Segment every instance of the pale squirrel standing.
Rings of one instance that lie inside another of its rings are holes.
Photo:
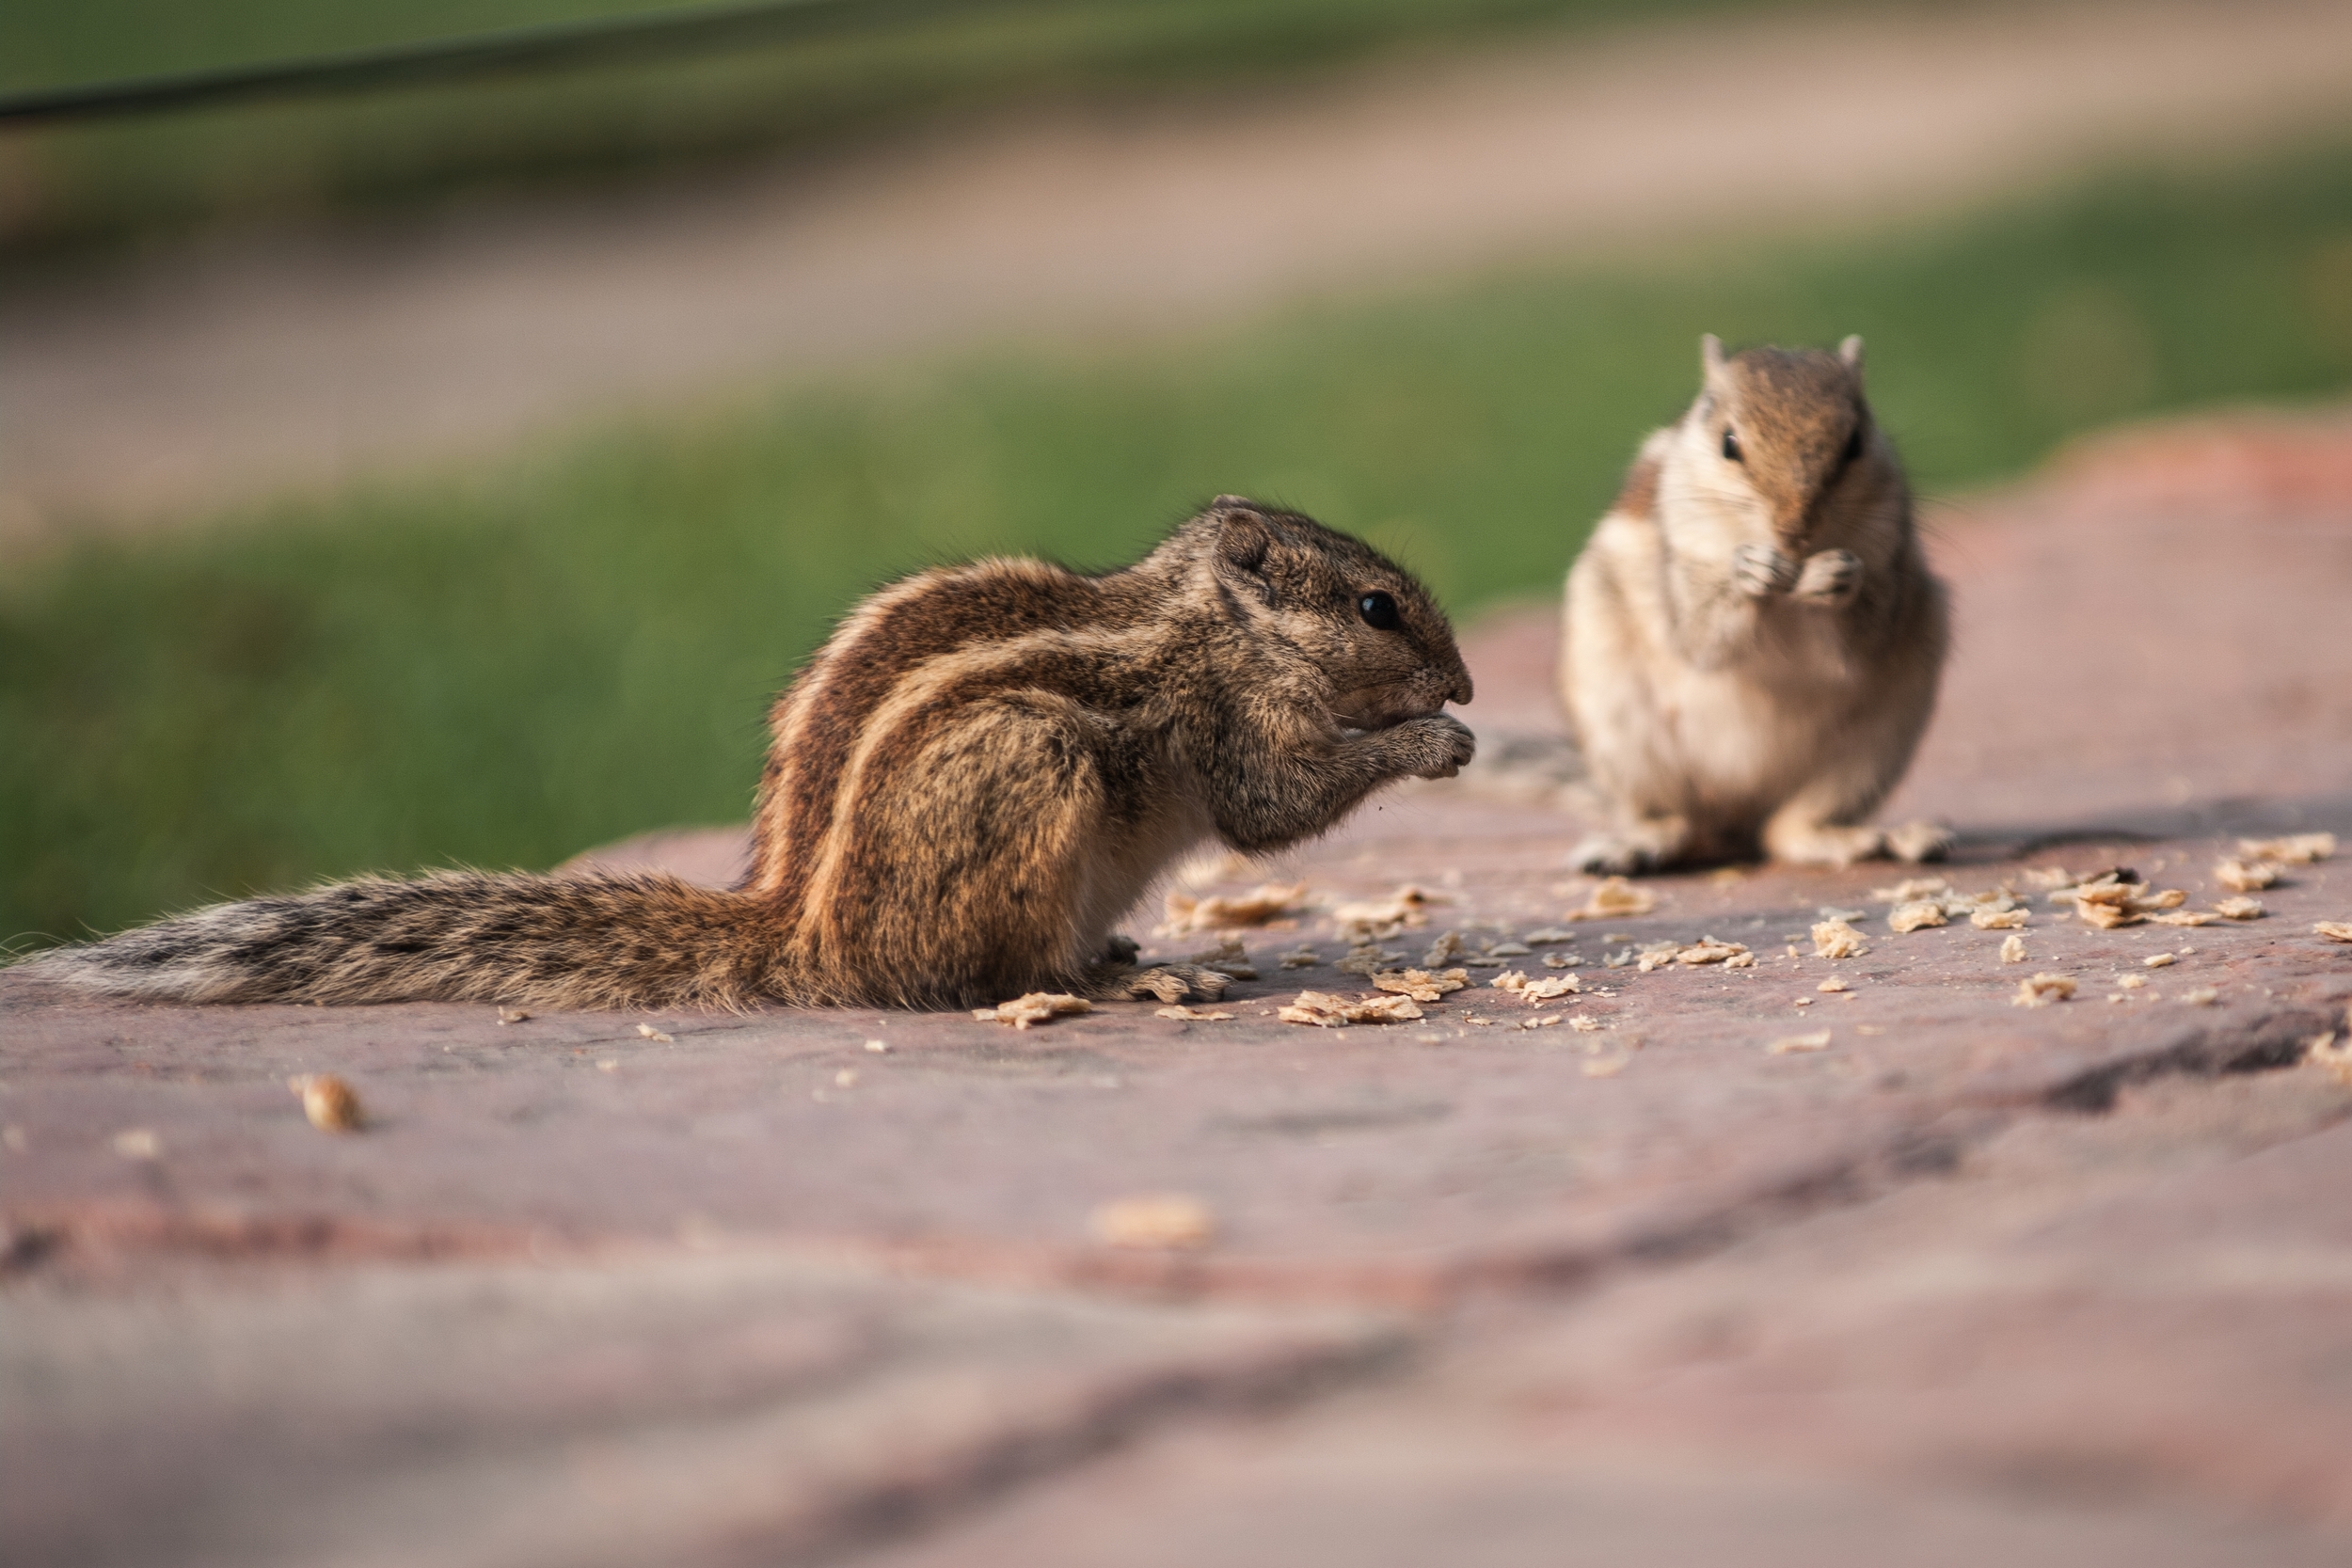
[[[1704,388],[1680,422],[1652,434],[1567,578],[1559,688],[1590,775],[1614,820],[1576,852],[1582,869],[1624,873],[1687,861],[1767,854],[1782,862],[1838,865],[1890,851],[1911,861],[1941,855],[1950,835],[1928,823],[1885,832],[1867,819],[1906,770],[1934,704],[1948,636],[1946,591],[1927,568],[1903,469],[1864,397],[1861,339],[1849,337],[1836,354],[1759,347],[1727,358],[1713,336],[1703,339]]]
[[[1441,708],[1472,695],[1448,621],[1418,582],[1366,546],[1300,516],[1223,497],[1133,567],[1090,577],[1034,560],[995,560],[922,573],[880,591],[851,611],[776,705],[755,813],[752,871],[730,892],[661,876],[436,875],[414,880],[368,879],[211,908],[27,961],[26,973],[103,993],[181,1001],[494,1001],[551,1006],[745,1006],[763,1002],[962,1007],[1042,990],[1101,997],[1215,995],[1225,976],[1180,966],[1139,973],[1113,927],[1177,856],[1208,840],[1243,851],[1274,850],[1326,832],[1375,789],[1400,779],[1451,777],[1472,756],[1471,732]]]

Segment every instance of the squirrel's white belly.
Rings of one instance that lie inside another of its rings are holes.
[[[1657,694],[1662,741],[1652,760],[1663,774],[1651,783],[1708,815],[1762,817],[1820,768],[1822,746],[1834,743],[1834,714],[1842,707],[1841,693],[1832,687],[1814,692],[1757,680],[1751,672],[1700,672],[1686,666],[1668,673]]]

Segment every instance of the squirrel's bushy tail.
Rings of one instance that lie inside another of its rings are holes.
[[[447,872],[411,880],[365,878],[303,893],[212,906],[85,945],[40,953],[21,966],[24,974],[99,994],[168,1001],[371,1003],[419,1000],[465,1000],[554,1007],[743,1006],[776,997],[778,945],[765,906],[750,896],[696,886],[665,875],[550,876]]]

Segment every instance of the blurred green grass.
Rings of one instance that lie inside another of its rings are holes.
[[[1205,496],[1230,489],[1290,502],[1378,541],[1423,573],[1457,613],[1508,594],[1550,593],[1640,435],[1688,399],[1702,329],[1744,341],[1868,335],[1875,401],[1930,494],[2016,473],[2074,432],[2133,415],[2227,400],[2339,396],[2352,378],[2352,149],[2255,166],[2122,179],[1934,226],[1810,242],[1695,247],[1599,266],[1520,273],[1405,297],[1311,309],[1157,343],[975,358],[853,379],[718,412],[605,429],[485,468],[229,517],[200,531],[82,544],[10,566],[0,585],[0,932],[67,938],[206,899],[357,870],[453,863],[542,865],[635,830],[742,817],[755,775],[765,700],[857,595],[905,568],[988,550],[1041,551],[1087,566],[1126,561]]]
[[[1815,0],[986,0],[783,44],[746,45],[717,55],[609,64],[324,100],[239,105],[111,122],[0,131],[0,255],[70,262],[92,246],[194,226],[335,209],[437,201],[486,188],[588,181],[842,141],[999,105],[1111,102],[1155,89],[1279,90],[1302,71],[1377,53],[1531,28],[1560,30],[1719,10],[1796,9]],[[0,7],[0,92],[466,36],[497,28],[697,8],[705,0],[29,0]]]

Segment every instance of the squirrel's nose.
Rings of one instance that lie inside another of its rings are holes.
[[[1467,705],[1472,701],[1472,683],[1470,675],[1466,669],[1458,674],[1448,694],[1448,700],[1455,704]]]

